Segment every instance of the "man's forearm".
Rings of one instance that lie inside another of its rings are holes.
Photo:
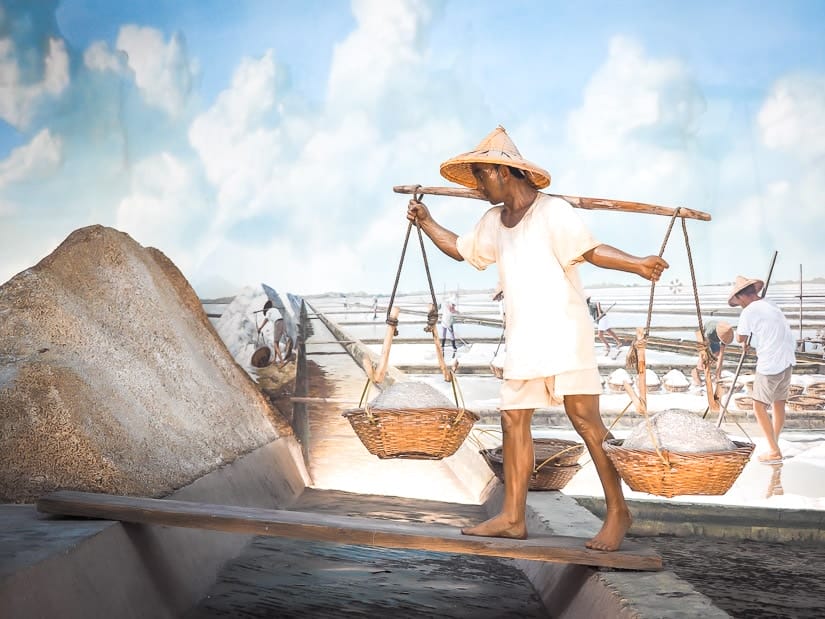
[[[442,252],[458,261],[463,261],[463,258],[457,249],[456,243],[458,236],[451,231],[443,227],[430,218],[421,224],[421,228],[424,232]]]
[[[639,274],[640,262],[641,259],[609,245],[601,244],[584,254],[583,257],[590,263],[597,267],[634,273]]]

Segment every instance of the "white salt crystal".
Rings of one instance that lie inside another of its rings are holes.
[[[656,414],[650,417],[650,423],[644,421],[633,429],[622,445],[627,448],[653,450],[655,446],[650,435],[652,431],[660,448],[678,452],[691,453],[732,450],[736,445],[713,423],[701,418],[698,414],[678,409],[670,409]]]
[[[658,376],[654,371],[650,369],[646,369],[645,376],[646,385],[651,386],[655,386],[660,385],[660,380]]]
[[[426,408],[455,408],[455,403],[442,393],[432,386],[422,382],[406,381],[395,383],[387,388],[371,402],[371,406],[376,408],[395,409]]]

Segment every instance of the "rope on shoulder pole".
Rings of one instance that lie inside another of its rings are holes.
[[[717,422],[716,427],[720,428],[726,413],[740,373],[750,345],[752,334],[750,334],[743,346],[739,361],[724,404],[722,408]],[[779,251],[775,251],[772,258],[768,275],[765,281],[761,294],[761,299],[765,298],[772,274]]]

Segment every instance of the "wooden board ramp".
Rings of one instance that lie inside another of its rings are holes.
[[[584,539],[574,537],[533,534],[526,540],[465,536],[456,527],[437,524],[416,524],[389,520],[294,511],[220,505],[161,499],[119,496],[73,491],[58,491],[38,499],[37,510],[48,514],[114,520],[133,523],[171,526],[326,542],[336,544],[458,553],[646,571],[663,569],[661,557],[652,550],[627,539],[619,551],[605,552],[586,548]]]

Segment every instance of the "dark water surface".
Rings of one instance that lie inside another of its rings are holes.
[[[661,554],[668,569],[710,598],[714,604],[734,617],[746,619],[811,618],[825,618],[825,546],[812,543],[767,542],[748,540],[724,540],[699,537],[681,537],[660,536],[638,538],[640,542],[651,546]]]

